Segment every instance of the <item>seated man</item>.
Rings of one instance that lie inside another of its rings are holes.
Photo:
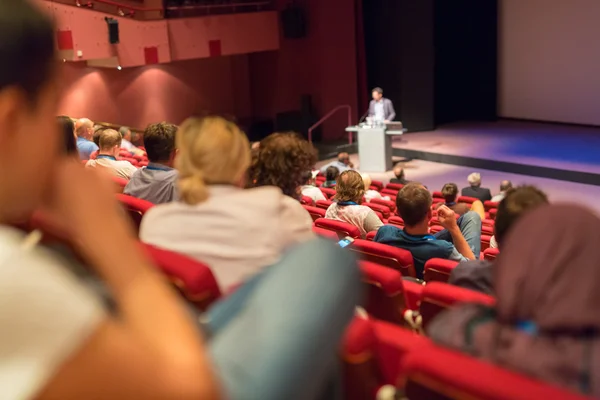
[[[319,200],[327,200],[323,193],[321,191],[315,184],[315,174],[311,171],[307,171],[303,176],[305,183],[301,188],[301,194],[312,199],[314,204]]]
[[[476,212],[469,212],[460,217],[457,222],[454,212],[443,204],[438,210],[438,218],[442,226],[446,229],[433,235],[429,235],[429,222],[432,216],[432,195],[419,183],[410,183],[400,190],[396,199],[396,203],[399,215],[404,220],[405,226],[404,230],[388,225],[381,227],[373,241],[380,243],[394,246],[410,251],[414,260],[417,277],[422,279],[425,262],[432,258],[439,258],[459,261],[474,260],[480,255],[481,225],[481,218]]]
[[[445,205],[456,213],[456,214],[463,215],[470,211],[473,211],[480,215],[481,220],[485,219],[485,210],[484,206],[482,202],[478,200],[474,202],[470,205],[466,203],[457,203],[458,193],[458,188],[456,184],[452,183],[448,183],[443,186],[441,192],[445,201],[444,205]],[[436,209],[440,207],[443,203],[439,203],[436,207]]]
[[[175,125],[163,123],[149,125],[144,132],[144,141],[149,161],[148,166],[140,169],[135,172],[126,186],[123,193],[129,195],[157,204],[170,202],[178,199],[176,183],[178,175],[177,171],[173,167],[176,152],[175,143],[175,136],[177,129]]]
[[[490,189],[481,187],[481,175],[478,173],[473,173],[468,176],[468,181],[470,186],[462,189],[461,194],[463,196],[471,197],[479,199],[482,202],[488,201],[492,198],[491,194]]]
[[[406,184],[410,183],[405,177],[404,171],[402,166],[400,162],[394,166],[393,171],[395,178],[390,179],[390,183],[406,185]]]
[[[329,163],[320,168],[321,173],[326,174],[327,169],[332,166],[337,168],[340,174],[345,171],[353,169],[354,167],[353,163],[350,161],[349,154],[345,152],[338,153],[338,159]]]
[[[513,188],[512,182],[508,180],[504,180],[501,182],[500,189],[500,193],[492,197],[492,202],[498,202],[502,201],[505,197],[507,192]]]
[[[138,148],[131,143],[132,136],[130,128],[124,126],[120,128],[119,133],[121,134],[122,138],[121,148],[128,151],[134,155],[138,155],[140,156],[144,155],[144,151]]]
[[[77,137],[77,146],[79,154],[81,160],[88,160],[91,154],[98,150],[98,146],[92,141],[94,130],[94,125],[92,121],[86,118],[83,118],[76,121],[75,126],[75,133]]]
[[[495,241],[499,244],[503,241],[507,233],[514,223],[526,213],[544,204],[548,204],[548,200],[546,194],[533,186],[520,186],[515,189],[508,190],[506,196],[499,205],[494,228],[494,234]],[[462,262],[453,270],[449,279],[449,283],[462,287],[492,295],[494,294],[493,287],[493,263],[485,260],[475,261]]]
[[[99,154],[95,160],[90,160],[86,163],[86,167],[93,168],[99,167],[107,169],[110,173],[118,177],[129,179],[137,170],[137,168],[127,161],[117,160],[119,154],[121,142],[122,139],[120,133],[112,129],[106,129],[101,132],[99,143],[100,143],[100,147]]]

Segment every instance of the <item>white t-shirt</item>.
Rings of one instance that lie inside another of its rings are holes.
[[[355,205],[339,206],[338,203],[334,203],[329,206],[326,212],[325,218],[345,222],[358,227],[362,238],[365,239],[367,232],[376,231],[384,224],[370,207],[359,205]]]
[[[319,188],[312,185],[304,185],[301,189],[301,194],[308,197],[312,198],[313,202],[315,202],[319,200],[327,200],[323,193],[322,192]]]
[[[244,190],[233,186],[215,185],[209,187],[209,199],[197,205],[189,205],[182,202],[174,202],[155,206],[144,215],[140,228],[140,238],[144,242],[179,253],[184,254],[209,266],[221,288],[225,290],[244,281],[263,269],[277,262],[286,249],[295,244],[314,238],[311,215],[293,198],[283,195],[279,188],[265,187]]]
[[[127,161],[123,160],[115,160],[107,158],[98,158],[94,160],[90,160],[86,163],[86,167],[93,168],[101,168],[105,169],[115,176],[127,179],[130,179],[133,174],[137,171],[137,168]]]
[[[0,225],[0,399],[5,400],[32,398],[42,389],[64,361],[81,347],[105,316],[100,300],[65,267],[58,256],[41,247],[25,248],[25,234],[13,228]]]

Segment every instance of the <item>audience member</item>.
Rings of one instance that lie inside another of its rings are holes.
[[[420,183],[411,183],[406,185],[400,190],[396,199],[398,213],[405,223],[405,228],[402,230],[390,225],[380,228],[374,240],[377,242],[394,246],[410,251],[414,258],[417,277],[422,278],[425,263],[432,258],[439,258],[459,261],[472,260],[478,258],[480,253],[481,227],[481,218],[476,212],[468,212],[456,220],[455,213],[444,204],[438,210],[438,220],[445,229],[433,235],[429,235],[429,222],[432,216],[431,206],[432,202],[432,195]]]
[[[518,220],[509,233],[495,271],[496,306],[492,308],[473,304],[464,304],[441,313],[429,326],[429,334],[435,341],[535,378],[595,397],[600,396],[600,316],[597,311],[600,301],[598,261],[600,257],[600,219],[589,210],[573,205],[546,205],[532,211]],[[560,221],[560,230],[555,226]]]
[[[305,172],[310,166],[311,160],[308,154],[302,153],[305,146],[296,135],[274,134],[261,143],[261,152],[268,152],[255,168],[266,164],[268,170],[256,171],[256,175],[263,187],[243,190],[246,171],[250,163],[250,145],[245,135],[234,123],[219,117],[208,117],[203,119],[189,118],[179,129],[176,136],[177,157],[175,163],[179,173],[179,190],[181,201],[158,205],[145,214],[140,229],[140,237],[145,242],[187,255],[211,266],[218,282],[225,290],[244,281],[277,261],[286,250],[296,244],[313,238],[311,217],[293,196],[297,196],[301,173],[295,170],[296,162],[290,158],[294,155],[306,158],[301,162]],[[283,195],[281,189],[265,182],[280,183],[290,195]],[[288,175],[277,177],[274,171]]]
[[[87,118],[83,118],[78,120],[75,124],[75,131],[77,135],[77,146],[81,160],[88,160],[91,154],[99,149],[97,145],[92,141],[93,135],[93,122]]]
[[[405,175],[404,170],[401,164],[396,164],[393,169],[393,172],[395,176],[395,178],[390,179],[390,183],[396,184],[400,184],[404,185],[410,183],[409,181],[405,179]]]
[[[61,154],[64,146],[56,124],[57,106],[59,102],[59,78],[55,51],[55,30],[45,12],[31,2],[22,0],[0,0],[0,58],[5,61],[0,66],[0,216],[0,294],[0,318],[3,322],[0,341],[1,399],[78,399],[94,397],[107,399],[194,398],[218,399],[220,395],[211,360],[196,327],[174,292],[140,252],[137,242],[115,199],[112,185],[94,171],[86,170]],[[72,265],[51,250],[39,245],[39,231],[26,235],[8,224],[12,221],[24,220],[41,207],[61,222],[74,239],[72,247],[106,285],[112,295],[115,312],[105,311],[98,295],[77,276]]]
[[[499,205],[494,227],[495,234],[492,238],[491,242],[494,247],[498,247],[505,239],[511,227],[525,214],[543,205],[548,204],[548,200],[546,194],[533,186],[520,186],[515,189],[508,190],[505,198]],[[493,294],[493,263],[485,260],[463,262],[454,268],[449,279],[449,283],[466,288],[483,292],[489,294]]]
[[[462,189],[461,194],[463,196],[471,197],[476,198],[482,202],[488,201],[492,198],[490,190],[487,188],[481,188],[481,177],[479,173],[473,173],[468,176],[468,181],[470,186]]]
[[[441,192],[445,201],[443,204],[445,205],[459,215],[463,215],[470,211],[474,211],[479,215],[482,220],[485,219],[485,210],[484,206],[482,202],[478,200],[474,201],[472,205],[465,203],[457,203],[458,193],[458,188],[456,184],[452,183],[448,183],[443,186]],[[435,208],[439,208],[442,204],[442,203],[438,203]]]
[[[369,175],[365,173],[361,174],[364,183],[364,187],[365,191],[364,197],[367,202],[369,202],[374,199],[390,200],[390,196],[382,196],[379,192],[375,190],[371,190],[370,188],[372,181]]]
[[[144,142],[149,161],[148,166],[137,170],[132,176],[130,180],[124,189],[124,194],[130,195],[157,204],[170,202],[178,199],[178,195],[176,185],[178,175],[173,166],[176,153],[175,142],[177,127],[174,125],[166,123],[150,124],[145,130],[144,135]]]
[[[277,186],[285,195],[299,199],[300,187],[305,184],[304,172],[311,169],[316,161],[316,151],[310,143],[295,133],[275,133],[262,140],[258,151],[253,159],[249,174],[254,187],[267,186]]]
[[[513,188],[512,182],[507,180],[503,180],[501,183],[500,188],[500,193],[494,196],[491,201],[494,202],[498,202],[502,201],[505,197],[507,191]]]
[[[327,169],[332,166],[337,168],[340,174],[345,171],[353,169],[354,167],[353,163],[350,160],[349,154],[346,152],[340,152],[337,159],[321,167],[321,173],[326,174]]]
[[[138,169],[126,160],[117,160],[120,149],[121,135],[116,131],[112,129],[106,129],[101,132],[100,141],[100,148],[99,153],[96,159],[90,160],[86,163],[86,167],[91,168],[101,168],[106,170],[118,177],[129,179]]]
[[[322,187],[327,188],[335,188],[336,184],[336,182],[340,174],[340,170],[336,167],[334,166],[330,166],[326,169],[325,176],[326,180],[323,184]]]
[[[357,171],[347,170],[340,175],[336,189],[335,202],[328,207],[325,218],[335,220],[346,222],[355,226],[359,229],[361,236],[364,239],[367,233],[373,231],[377,231],[383,224],[382,222],[372,209],[366,206],[360,205],[365,192],[365,186],[361,176]]]
[[[66,116],[57,116],[57,122],[59,126],[59,130],[63,138],[63,154],[79,158],[79,154],[76,141],[74,134],[74,122],[70,117]]]
[[[122,140],[121,144],[121,148],[128,151],[134,155],[138,155],[142,156],[145,152],[131,143],[132,138],[132,134],[130,128],[124,126],[119,129],[119,133],[121,134]]]
[[[315,184],[315,176],[312,171],[308,171],[302,176],[305,180],[305,184],[301,188],[301,195],[309,197],[313,200],[313,204],[314,203],[319,200],[327,200],[323,193],[321,191]]]

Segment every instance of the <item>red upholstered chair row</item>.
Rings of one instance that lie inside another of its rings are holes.
[[[329,230],[335,232],[338,236],[340,240],[346,237],[350,237],[358,239],[361,235],[359,230],[356,226],[349,224],[345,222],[322,218],[320,218],[314,221],[314,225],[320,228]]]
[[[396,226],[400,228],[404,228],[405,224],[404,225],[404,221],[401,217],[395,216],[393,216],[388,219],[388,224]]]
[[[131,219],[137,231],[138,230],[142,220],[143,216],[148,210],[154,206],[154,204],[145,200],[140,199],[130,196],[122,194],[117,194],[117,198],[121,204],[125,209],[131,218]]]
[[[300,198],[300,203],[303,205],[314,206],[314,202],[312,198],[307,196],[302,195]]]
[[[326,188],[320,187],[321,192],[324,194],[327,199],[330,199],[334,197],[336,193],[336,190],[331,188]]]
[[[425,282],[430,282],[434,281],[441,282],[448,282],[450,275],[452,271],[459,263],[455,261],[444,259],[435,258],[429,260],[425,263],[424,270],[424,278]]]
[[[416,277],[413,257],[409,251],[392,246],[381,244],[366,240],[357,239],[346,248],[359,254],[360,258],[365,261],[369,261],[380,265],[389,267],[401,273],[405,277]]]
[[[125,187],[129,181],[127,179],[119,177],[114,176],[112,177],[111,177],[113,181],[116,185],[116,189],[117,193],[122,193]]]
[[[472,204],[479,199],[477,199],[477,198],[465,196],[459,196],[457,200],[458,203],[463,203]]]
[[[499,202],[485,201],[484,204],[485,211],[490,211],[493,209],[497,209],[499,205]]]
[[[396,208],[396,203],[390,200],[387,200],[375,198],[370,201],[371,204],[375,204],[387,207],[389,210],[389,212],[394,212]]]
[[[499,249],[497,248],[488,248],[483,252],[484,254],[484,259],[490,261],[495,261],[495,260],[499,254]]]
[[[315,204],[316,207],[321,208],[325,210],[327,210],[332,203],[333,205],[333,202],[329,200],[317,200]]]
[[[521,375],[484,361],[478,360],[467,355],[430,344],[426,346],[421,346],[418,351],[410,351],[401,357],[401,366],[398,371],[405,375],[406,382],[405,389],[406,397],[412,399],[449,399],[522,400],[545,399],[577,400],[590,399],[588,397]]]
[[[326,210],[322,208],[314,207],[307,205],[303,205],[303,207],[311,216],[313,220],[314,221],[315,221],[320,218],[325,218]]]
[[[390,217],[390,209],[386,206],[378,204],[371,202],[367,202],[363,203],[363,205],[368,207],[375,211],[380,213],[382,215],[383,219],[386,219]]]
[[[203,311],[207,309],[212,303],[220,298],[221,292],[212,272],[209,267],[185,256],[167,250],[156,248],[156,247],[141,243],[141,247],[146,253],[182,294],[185,298],[199,309]]]
[[[380,194],[381,193],[384,196],[393,196],[394,198],[397,197],[398,193],[398,190],[385,188],[386,189],[381,190]]]
[[[403,184],[389,183],[384,187],[387,189],[394,190],[397,192],[402,189],[404,185]]]
[[[366,296],[364,304],[364,308],[370,316],[383,321],[387,321],[399,325],[404,325],[404,313],[407,307],[407,301],[405,295],[402,276],[399,271],[367,261],[361,261],[360,265]]]
[[[336,232],[326,229],[314,226],[313,225],[312,231],[317,235],[323,238],[335,241],[339,241],[339,238]]]

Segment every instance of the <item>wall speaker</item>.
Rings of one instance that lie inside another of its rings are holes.
[[[109,39],[109,43],[113,44],[117,44],[120,42],[119,31],[119,23],[117,19],[113,18],[106,17],[105,20],[107,23],[108,27]]]
[[[292,5],[281,11],[281,18],[284,36],[285,38],[296,39],[304,38],[307,33],[307,28],[306,15],[304,9],[298,6]]]

